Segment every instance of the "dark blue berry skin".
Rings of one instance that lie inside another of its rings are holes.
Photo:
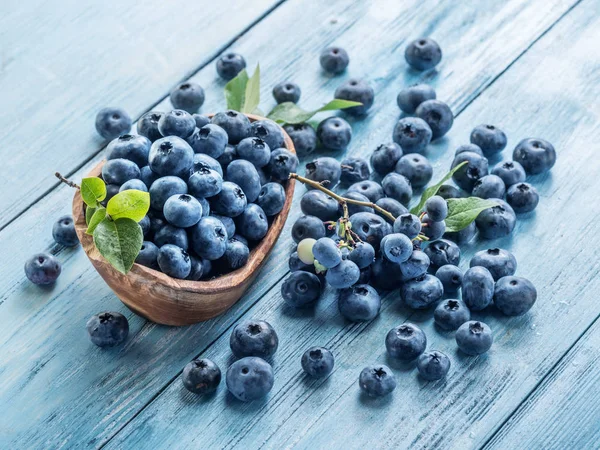
[[[406,306],[412,309],[426,309],[437,303],[441,298],[443,294],[443,286],[439,279],[438,279],[432,275],[425,274],[406,282],[403,286],[401,294]]]
[[[476,126],[471,133],[470,138],[470,142],[480,147],[483,152],[484,156],[489,157],[502,151],[506,147],[507,141],[507,137],[503,131],[493,125],[485,124]]]
[[[197,197],[199,198],[195,198],[198,200],[202,207],[202,217],[206,217],[210,215],[211,215],[210,204],[205,198]]]
[[[28,279],[35,284],[40,285],[46,285],[54,283],[61,273],[62,269],[61,263],[53,255],[46,253],[40,253],[34,255],[27,260],[24,266],[25,273]]]
[[[474,183],[472,193],[473,196],[485,199],[504,198],[506,188],[503,180],[496,175],[490,174],[479,179]]]
[[[514,161],[506,161],[497,164],[492,170],[492,174],[496,175],[504,181],[506,188],[508,188],[513,185],[517,183],[525,181],[526,177],[525,169],[518,162]]]
[[[461,255],[459,246],[455,243],[451,241],[443,239],[438,239],[440,240],[431,241],[425,249],[424,251],[430,259],[432,268],[438,268],[447,264],[458,265]]]
[[[225,225],[215,217],[209,216],[203,218],[195,225],[190,229],[191,247],[198,256],[212,261],[218,259],[224,255],[228,244],[228,237]]]
[[[245,357],[233,363],[226,372],[226,384],[230,393],[239,400],[244,401],[252,401],[266,396],[272,389],[274,382],[274,375],[271,365],[259,357]]]
[[[195,153],[193,156],[193,165],[190,174],[201,169],[206,168],[211,169],[215,171],[223,178],[223,170],[219,162],[214,158],[206,154],[202,153]]]
[[[446,134],[451,128],[453,124],[454,116],[451,110],[447,104],[438,100],[427,100],[419,105],[416,111],[416,116],[425,121],[429,126],[432,132],[432,140],[438,139]]]
[[[286,303],[296,308],[308,306],[314,304],[318,299],[321,293],[321,282],[318,276],[306,270],[298,270],[292,272],[284,281],[281,287],[281,293],[282,297]]]
[[[292,227],[291,233],[293,240],[297,243],[304,239],[309,238],[318,239],[326,235],[326,230],[322,220],[315,216],[309,215],[303,215],[298,218]]]
[[[328,269],[337,266],[342,260],[342,254],[335,241],[327,237],[318,239],[313,247],[313,254],[316,260],[323,266]]]
[[[135,260],[136,263],[140,264],[153,269],[158,270],[158,264],[157,260],[159,251],[159,248],[152,242],[148,241],[144,241],[141,248],[139,253]]]
[[[95,125],[97,132],[105,139],[111,140],[121,135],[126,134],[130,131],[132,123],[131,119],[127,112],[121,108],[108,107],[100,110],[96,116]]]
[[[301,95],[301,91],[300,87],[296,84],[291,82],[280,82],[273,88],[272,93],[275,100],[278,104],[286,102],[298,103]]]
[[[463,193],[456,187],[451,185],[442,185],[439,189],[437,193],[437,195],[445,199],[446,200],[452,198],[460,198],[464,197]]]
[[[305,123],[293,124],[285,125],[284,129],[293,142],[296,153],[301,157],[305,156],[311,153],[316,149],[317,143],[317,137],[315,129],[309,124]]]
[[[331,189],[336,185],[337,185],[341,177],[341,166],[340,162],[333,158],[329,157],[320,157],[313,161],[306,164],[305,177],[311,180],[321,183],[328,180],[327,188]]]
[[[439,327],[445,330],[456,330],[464,323],[470,320],[471,315],[469,308],[461,300],[455,299],[447,299],[441,302],[440,302],[434,311],[434,321]]]
[[[473,238],[477,232],[477,228],[475,222],[471,222],[468,226],[459,231],[455,232],[444,232],[443,237],[456,243],[460,245],[470,242]]]
[[[175,136],[169,136],[158,140],[153,143],[150,150],[148,159],[149,165],[152,171],[162,176],[172,175],[177,176],[188,173],[192,167],[194,154],[192,149],[187,142],[182,139]]]
[[[256,167],[260,168],[265,166],[269,163],[271,155],[271,150],[264,140],[254,137],[250,137],[241,140],[237,146],[236,150],[239,157],[252,163]]]
[[[356,205],[348,203],[347,205],[349,214],[352,215],[359,212],[368,212],[373,213],[374,209],[368,206]],[[344,195],[345,198],[365,202],[369,202],[369,199],[363,195],[357,192],[353,191],[354,192],[346,192]],[[338,217],[343,217],[343,209],[342,205],[338,205]]]
[[[237,152],[236,147],[229,144],[227,144],[224,151],[222,155],[217,158],[217,160],[224,171],[233,160],[237,159]]]
[[[470,268],[464,273],[462,287],[462,296],[464,303],[468,306],[470,310],[479,311],[487,307],[492,301],[494,290],[494,280],[490,272],[485,267],[475,266]]]
[[[403,175],[409,180],[413,188],[419,188],[425,186],[431,180],[433,173],[432,165],[426,157],[417,153],[412,153],[410,154],[406,154],[402,157],[400,159],[396,165],[395,170],[396,173]]]
[[[470,152],[464,152],[455,156],[451,168],[452,169],[466,161],[467,163],[455,172],[452,176],[453,181],[462,189],[470,193],[472,191],[476,181],[488,174],[488,159],[476,153]]]
[[[407,236],[411,239],[417,237],[421,230],[421,223],[420,219],[416,216],[410,213],[406,213],[397,217],[394,223],[393,228],[394,233],[401,233]]]
[[[496,198],[498,205],[483,211],[479,214],[475,222],[480,236],[486,239],[494,239],[507,236],[512,233],[516,224],[516,215],[512,207],[502,200]]]
[[[160,247],[167,244],[175,245],[186,251],[189,247],[189,241],[188,236],[185,230],[181,228],[176,227],[170,224],[166,224],[154,234],[154,241],[157,246]]]
[[[235,221],[231,218],[229,217],[216,214],[209,214],[212,216],[221,221],[225,227],[227,234],[230,238],[235,235],[236,231]]]
[[[355,183],[348,188],[347,192],[357,192],[363,195],[368,198],[370,202],[376,203],[380,199],[386,197],[382,186],[376,182],[371,180],[366,180],[361,182]]]
[[[148,157],[151,144],[150,140],[143,136],[126,134],[118,137],[109,143],[106,150],[107,160],[118,159],[127,159],[132,161],[140,167],[142,167],[148,164]]]
[[[513,160],[521,164],[527,175],[534,175],[543,173],[551,169],[554,165],[556,161],[556,152],[552,144],[543,139],[533,138],[527,138],[519,142],[513,152]]]
[[[160,176],[152,171],[150,167],[147,165],[140,168],[140,178],[141,180],[146,186],[149,189],[153,182],[157,180]]]
[[[139,135],[146,137],[152,142],[163,137],[158,128],[158,124],[161,118],[165,113],[158,111],[151,111],[144,114],[139,120],[137,124],[137,130]]]
[[[126,190],[138,190],[144,192],[148,192],[148,189],[145,183],[140,179],[131,179],[126,182],[120,186],[119,191],[120,192],[122,192]]]
[[[384,365],[375,365],[364,368],[359,375],[359,385],[362,391],[367,395],[371,397],[382,397],[390,394],[396,387],[397,383],[394,375],[390,368]]]
[[[150,225],[150,217],[146,215],[138,222],[142,230],[143,234],[145,238],[149,236],[151,223]]]
[[[208,359],[195,359],[187,364],[184,369],[182,375],[182,381],[185,388],[189,391],[196,394],[207,394],[216,391],[221,381],[221,372],[219,368],[215,363]]]
[[[366,283],[361,285],[356,285],[350,288],[344,289],[340,291],[338,301],[338,308],[342,316],[348,320],[354,322],[369,321],[375,318],[379,313],[381,305],[380,296],[374,288]]]
[[[370,163],[374,171],[381,176],[384,176],[393,171],[397,162],[403,156],[403,149],[395,142],[387,144],[381,144],[372,152],[370,159]]]
[[[203,198],[209,198],[215,196],[221,191],[223,183],[222,177],[214,170],[203,167],[191,174],[187,182],[190,194],[196,197]]]
[[[230,337],[230,347],[234,355],[239,358],[253,356],[264,358],[269,358],[277,351],[279,341],[277,334],[273,328],[268,322],[261,320],[247,320],[237,324],[234,328]]]
[[[537,206],[539,202],[539,195],[536,188],[528,183],[522,182],[513,185],[507,190],[506,200],[516,213],[525,213],[533,211]]]
[[[420,250],[415,250],[413,247],[413,251],[411,255],[408,260],[400,264],[399,265],[401,276],[402,281],[408,281],[420,277],[426,273],[430,265],[430,261],[428,256],[424,252]]]
[[[141,174],[138,166],[132,161],[125,159],[112,159],[105,163],[102,168],[102,177],[107,184],[115,184],[120,186],[127,181],[133,179],[139,179]]]
[[[421,220],[422,226],[422,233],[430,240],[436,240],[441,238],[445,232],[446,226],[444,221],[439,222],[435,222],[430,219],[426,213]]]
[[[334,365],[334,359],[333,355],[329,350],[322,347],[312,347],[303,354],[301,361],[301,365],[305,373],[314,378],[323,378],[327,376],[332,372]]]
[[[158,130],[164,137],[173,136],[184,139],[190,136],[194,132],[196,125],[194,118],[187,112],[179,109],[175,109],[168,113],[165,113],[160,119],[158,123]]]
[[[95,315],[90,318],[86,324],[86,328],[92,342],[99,347],[111,347],[124,342],[128,335],[129,331],[129,325],[127,319],[121,314],[117,312],[105,312]]]
[[[428,123],[424,120],[418,117],[405,117],[398,121],[393,131],[393,141],[401,147],[403,153],[424,153],[429,143],[431,142],[433,133]]]
[[[370,171],[368,163],[365,159],[356,157],[349,157],[351,158],[346,158],[341,161],[341,173],[340,182],[346,185],[348,185],[369,179],[370,175]]]
[[[298,253],[295,251],[290,255],[288,263],[289,268],[290,272],[303,271],[315,273],[315,269],[314,264],[307,264],[301,261],[298,256]]]
[[[343,111],[353,116],[360,116],[366,114],[368,110],[373,106],[375,94],[373,89],[366,81],[358,79],[350,79],[338,87],[335,92],[334,98],[363,103],[361,106],[356,106],[345,109]]]
[[[285,203],[285,191],[282,185],[278,183],[270,182],[263,185],[255,204],[259,205],[267,216],[273,216],[277,214],[282,210]]]
[[[301,199],[300,206],[303,213],[307,215],[315,216],[324,221],[337,220],[338,216],[338,202],[328,195],[321,191],[313,190],[305,193]]]
[[[381,183],[386,196],[394,199],[404,205],[408,205],[412,197],[413,193],[411,183],[405,176],[394,172],[391,172],[384,177]]]
[[[282,128],[278,124],[271,120],[267,119],[252,122],[251,126],[250,135],[261,139],[267,143],[271,150],[283,147],[285,147],[285,140]]]
[[[348,259],[352,261],[361,269],[367,268],[369,266],[374,262],[375,256],[375,251],[372,245],[366,242],[357,242],[353,250],[348,254]]]
[[[342,289],[347,288],[357,283],[360,276],[360,270],[355,263],[349,260],[342,260],[340,264],[328,270],[326,274],[326,281],[333,287],[337,289]]]
[[[360,240],[368,243],[373,246],[376,251],[379,249],[380,243],[384,236],[391,233],[392,229],[391,225],[386,220],[379,216],[372,213],[364,212],[351,215],[349,220],[352,224],[352,230],[359,236]]]
[[[216,113],[212,118],[211,122],[223,128],[227,133],[229,140],[229,144],[237,145],[242,139],[250,136],[251,126],[250,122],[247,116],[239,112],[232,110],[226,110],[228,111]]]
[[[482,149],[477,145],[472,143],[468,143],[470,144],[465,144],[461,145],[457,148],[455,152],[455,156],[462,153],[466,152],[470,152],[480,154],[478,155],[484,156]]]
[[[162,215],[162,211],[156,211],[151,209],[148,214],[150,218],[150,228],[149,235],[152,236],[159,230],[164,226],[168,224]]]
[[[514,275],[517,268],[517,261],[513,254],[509,251],[497,248],[491,248],[489,249],[480,251],[474,254],[470,262],[470,267],[481,266],[486,268],[491,274],[494,280],[496,281],[503,277]]]
[[[237,76],[239,72],[246,68],[246,61],[241,55],[236,53],[231,52],[222,56],[217,60],[216,67],[218,75],[225,80],[229,81]]]
[[[402,111],[408,114],[413,114],[418,106],[425,101],[433,99],[436,99],[436,93],[433,87],[426,84],[417,84],[401,90],[397,97],[397,103],[401,111]]]
[[[444,289],[444,293],[448,294],[457,292],[461,288],[463,280],[463,272],[456,265],[452,264],[443,264],[445,265],[440,265],[435,274],[436,277],[440,280],[442,284]]]
[[[194,119],[196,123],[196,128],[200,129],[201,128],[210,123],[210,118],[204,115],[198,114],[191,114]]]
[[[204,89],[197,83],[187,81],[178,85],[178,86],[170,92],[170,100],[174,108],[175,109],[184,110],[191,114],[197,112],[200,107],[204,104],[205,98]]]
[[[225,151],[228,141],[228,136],[224,129],[217,125],[209,123],[200,128],[196,128],[195,130],[186,140],[191,147],[194,153],[200,153],[208,155],[214,158],[219,158]]]
[[[363,269],[360,269],[360,276],[358,282],[357,280],[357,284],[369,284],[371,279],[372,274],[372,270],[370,266],[367,267]]]
[[[525,278],[513,276],[506,276],[499,279],[496,283],[494,293],[494,304],[504,314],[510,316],[517,316],[522,315],[531,309],[537,298],[537,292],[533,284]]]
[[[247,246],[249,246],[249,243],[247,239],[241,235],[239,234],[234,234],[229,240],[229,242],[233,241],[237,241],[242,243]]]
[[[413,251],[412,241],[406,235],[399,233],[390,233],[381,240],[380,246],[382,254],[385,258],[394,263],[402,263],[408,260]]]
[[[376,203],[376,205],[382,208],[386,211],[390,213],[395,217],[405,214],[408,212],[407,208],[398,201],[392,198],[386,197],[379,199]],[[381,215],[387,222],[393,223],[389,217],[383,216],[378,210],[375,214]]]
[[[168,222],[177,227],[182,228],[190,227],[197,223],[202,216],[202,206],[195,197],[187,194],[176,194],[168,198],[164,206],[163,213]]]
[[[167,177],[162,177],[153,182],[149,189],[151,209],[162,212],[165,203],[170,196],[177,194],[188,194],[188,186],[181,178],[174,176],[165,176]]]
[[[76,233],[73,219],[71,215],[66,215],[61,217],[55,222],[53,226],[52,233],[54,239],[58,244],[69,247],[77,245],[79,242],[79,240]]]
[[[421,38],[411,42],[407,47],[405,51],[405,58],[408,64],[413,68],[420,71],[429,70],[436,66],[442,60],[442,52],[438,43],[432,39],[428,38]]]
[[[224,272],[230,272],[238,269],[244,266],[248,260],[250,251],[247,244],[234,237],[228,240],[228,244],[225,253],[218,261],[221,268]]]
[[[337,47],[330,47],[325,49],[321,52],[319,60],[322,68],[327,72],[334,74],[339,74],[345,71],[349,63],[349,57],[347,52],[343,48]]]
[[[468,321],[461,325],[458,329],[455,336],[457,344],[460,350],[468,355],[474,356],[486,353],[490,348],[493,342],[493,337],[489,326],[482,322],[476,321]]]
[[[231,162],[227,169],[225,180],[236,184],[242,189],[249,203],[253,202],[257,199],[261,189],[260,177],[254,165],[248,161],[239,159]],[[224,190],[225,183],[223,183],[223,188]]]
[[[426,201],[425,206],[425,210],[428,216],[432,221],[436,222],[440,222],[445,220],[448,214],[448,207],[446,201],[441,197],[436,195],[431,197]]]
[[[393,358],[403,361],[411,361],[415,359],[424,352],[427,344],[427,339],[425,334],[419,326],[407,322],[393,328],[389,331],[386,337],[385,343],[388,354]]]
[[[274,150],[270,154],[270,158],[268,167],[268,171],[273,180],[282,181],[286,181],[289,177],[289,173],[296,172],[299,161],[295,154],[284,148],[279,148]]]
[[[423,353],[417,360],[417,368],[420,376],[427,381],[435,381],[444,378],[448,373],[451,364],[448,356],[441,352],[437,351]]]
[[[402,283],[402,274],[400,270],[400,265],[391,262],[381,256],[378,256],[370,267],[371,271],[370,284],[378,290],[392,290],[400,287]]]
[[[349,123],[340,117],[330,117],[319,123],[316,133],[318,140],[325,149],[333,151],[337,151],[344,150],[349,144],[352,138],[352,129]]]
[[[242,213],[235,218],[237,232],[246,238],[250,241],[260,241],[267,233],[269,227],[267,217],[261,207],[253,203],[249,203]]]

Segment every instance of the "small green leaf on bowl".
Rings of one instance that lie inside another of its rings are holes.
[[[98,207],[100,208],[96,209],[88,223],[88,227],[86,231],[87,234],[92,235],[95,229],[100,222],[106,218],[106,208],[102,207]],[[91,209],[93,208],[88,208]]]
[[[114,220],[121,218],[128,218],[138,222],[143,219],[149,209],[150,203],[150,193],[137,190],[126,190],[119,193],[109,200],[106,210],[107,214]]]
[[[126,275],[133,265],[138,255],[143,243],[143,233],[140,225],[133,220],[128,218],[122,218],[115,220],[105,218],[96,227],[93,234],[94,244],[100,253],[115,269]]]
[[[106,198],[107,191],[106,190],[106,186],[103,180],[97,177],[90,177],[82,179],[80,188],[80,192],[83,200],[88,207],[96,207],[98,202],[100,202]]]

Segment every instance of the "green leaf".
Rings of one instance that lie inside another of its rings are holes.
[[[445,220],[446,226],[446,232],[456,232],[462,230],[475,220],[480,213],[484,210],[499,205],[496,201],[489,199],[483,199],[476,197],[471,197],[467,198],[452,198],[447,200],[448,208],[448,215]]]
[[[106,218],[106,208],[102,207],[101,207],[96,210],[88,223],[88,227],[86,231],[87,234],[92,235],[95,229],[100,222]]]
[[[115,269],[124,274],[130,270],[143,244],[143,233],[141,227],[134,220],[127,218],[112,220],[105,218],[96,227],[93,234],[94,244],[100,253]]]
[[[81,195],[83,200],[88,206],[92,207],[96,207],[98,202],[100,202],[106,198],[107,191],[106,190],[106,186],[103,180],[97,177],[90,177],[82,179],[80,190]]]
[[[96,208],[88,206],[85,211],[85,216],[86,224],[90,225],[89,224],[91,219],[96,210]]]
[[[247,71],[244,69],[234,78],[227,83],[224,89],[227,107],[227,109],[233,109],[231,110],[241,111],[244,103],[247,85],[249,80]]]
[[[410,210],[411,214],[417,215],[421,213],[428,199],[437,194],[438,191],[443,184],[450,179],[455,172],[463,166],[469,162],[465,161],[454,168],[449,172],[436,184],[425,189],[418,204]]]
[[[137,190],[125,190],[112,197],[108,202],[106,210],[108,215],[114,220],[121,218],[128,218],[138,222],[145,216],[149,209],[150,203],[150,193]]]
[[[282,124],[294,124],[306,122],[317,113],[325,111],[329,111],[348,108],[362,105],[362,103],[339,99],[335,99],[320,108],[312,111],[305,111],[294,103],[290,102],[285,102],[278,105],[269,113],[268,118]]]
[[[242,108],[238,111],[245,113],[253,113],[258,106],[260,101],[260,67],[258,64],[253,75],[248,81],[246,85],[244,99],[243,98]]]

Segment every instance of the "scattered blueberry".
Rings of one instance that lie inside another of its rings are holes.
[[[453,169],[464,162],[468,163],[461,167],[452,175],[453,181],[462,189],[468,192],[472,191],[476,181],[488,174],[488,160],[484,157],[476,153],[470,152],[464,152],[455,156],[450,169]]]
[[[440,46],[437,42],[430,38],[421,38],[411,42],[407,47],[405,51],[405,58],[408,64],[413,68],[420,71],[428,70],[436,66],[441,61],[442,53]]]
[[[462,292],[462,296],[464,303],[468,306],[470,310],[479,311],[487,307],[492,301],[494,290],[494,280],[489,270],[481,266],[475,266],[468,269],[463,275]]]
[[[442,298],[443,292],[443,287],[441,281],[433,275],[424,274],[420,276],[405,282],[401,291],[401,295],[405,305],[412,309],[425,309],[431,307]]]
[[[386,196],[381,185],[374,181],[370,180],[366,180],[353,184],[348,188],[347,192],[357,192],[363,195],[369,199],[369,201],[375,203],[382,198]]]
[[[499,176],[505,183],[506,189],[513,185],[520,182],[524,182],[526,178],[525,170],[521,164],[515,161],[506,161],[498,164],[492,169],[492,174]]]
[[[349,123],[340,117],[330,117],[320,122],[316,130],[317,137],[323,147],[326,149],[334,151],[344,150],[349,144],[352,138],[352,129]]]
[[[463,280],[463,272],[456,265],[452,264],[441,265],[436,271],[435,276],[440,280],[442,284],[444,289],[444,293],[448,294],[457,292],[461,288]]]
[[[537,292],[535,287],[529,280],[522,277],[510,276],[504,276],[496,282],[494,293],[494,304],[504,314],[510,316],[515,316],[522,315],[531,309],[537,298]]]
[[[456,332],[456,341],[460,350],[469,355],[473,356],[483,354],[489,350],[493,342],[493,337],[489,326],[482,322],[476,321],[468,321],[461,325]]]
[[[447,374],[450,368],[450,359],[444,353],[437,351],[432,351],[422,354],[417,361],[417,368],[420,376],[427,381],[435,381],[444,378]]]
[[[362,103],[362,105],[344,109],[343,111],[351,115],[356,116],[364,115],[370,109],[374,102],[375,93],[373,89],[366,81],[358,79],[350,79],[338,87],[335,92],[334,98]]]
[[[188,81],[178,85],[170,94],[170,100],[174,108],[177,109],[184,110],[190,113],[195,113],[203,104],[205,100],[205,96],[204,89],[199,84]]]
[[[25,273],[28,279],[35,284],[40,285],[46,285],[54,283],[61,273],[62,267],[60,262],[53,255],[46,253],[40,253],[35,255],[34,255],[27,260],[24,266]]]
[[[313,190],[305,193],[301,199],[300,204],[301,209],[304,214],[315,216],[324,221],[337,220],[338,216],[338,202],[328,195],[321,191]]]
[[[286,147],[283,131],[280,125],[269,119],[265,119],[251,123],[250,132],[251,136],[259,138],[266,142],[270,149],[272,150],[283,147]]]
[[[414,114],[418,106],[425,101],[429,100],[436,99],[436,93],[433,87],[426,84],[417,84],[401,90],[397,97],[397,103],[401,111],[402,111],[408,114]]]
[[[393,228],[394,233],[401,233],[407,236],[411,239],[413,239],[417,237],[421,230],[421,223],[420,219],[416,216],[410,213],[406,213],[397,217],[394,223]]]
[[[297,243],[306,238],[318,239],[325,236],[326,232],[325,227],[322,220],[317,217],[310,215],[303,215],[298,218],[292,227],[292,236],[295,242]]]
[[[348,259],[354,262],[360,269],[364,269],[371,265],[375,258],[375,251],[372,245],[366,242],[356,242],[354,249],[352,249],[348,255]]]
[[[219,368],[215,363],[208,359],[195,359],[186,365],[182,374],[182,380],[183,384],[188,391],[197,394],[206,394],[216,391],[221,380],[221,372]]]
[[[499,177],[490,173],[478,179],[473,186],[472,195],[483,199],[504,198],[506,188],[503,180]]]
[[[367,321],[374,319],[379,313],[381,305],[380,297],[376,290],[371,286],[367,284],[359,284],[340,291],[338,301],[338,309],[343,317],[352,322]]]
[[[432,221],[436,222],[440,222],[446,219],[448,212],[448,207],[446,201],[441,196],[434,195],[427,200],[425,204],[425,210],[428,216]]]
[[[108,107],[100,110],[96,116],[95,125],[97,131],[103,138],[111,140],[116,138],[121,135],[126,134],[130,131],[132,123],[131,119],[127,112],[121,108]]]
[[[137,130],[139,135],[146,137],[152,142],[163,137],[158,128],[158,124],[160,120],[165,113],[157,111],[151,111],[144,114],[139,120],[137,124]]]
[[[379,250],[380,243],[384,236],[390,233],[392,229],[391,225],[381,217],[375,214],[366,212],[360,212],[350,216],[350,221],[352,224],[352,229],[358,236],[360,240],[368,243],[373,246],[376,251]]]
[[[445,232],[446,226],[444,221],[435,222],[430,219],[426,213],[421,220],[422,226],[422,233],[430,240],[436,240],[441,238]]]
[[[317,301],[321,292],[321,283],[318,277],[313,273],[303,270],[299,270],[297,271],[293,271],[284,281],[281,288],[282,298],[289,304],[294,307],[302,307],[310,305]]]
[[[310,376],[316,378],[323,378],[327,376],[332,372],[334,365],[334,359],[333,355],[329,350],[322,347],[310,347],[303,355],[301,359],[301,364],[304,371]]]
[[[276,84],[272,91],[273,96],[275,100],[278,104],[286,102],[298,103],[301,95],[301,91],[300,87],[296,84],[291,82],[283,82]]]
[[[454,116],[451,110],[447,104],[438,100],[427,100],[418,106],[415,115],[427,123],[431,129],[432,133],[432,140],[438,139],[446,134],[451,128],[453,124]]]
[[[393,142],[393,143],[379,145],[372,153],[370,159],[371,166],[375,172],[382,176],[384,176],[393,171],[397,162],[403,156],[403,150],[397,143]]]
[[[376,205],[382,208],[396,218],[404,214],[408,213],[408,210],[405,206],[395,199],[388,197],[383,197],[375,202]],[[376,211],[376,214],[380,215],[386,220],[391,223],[394,223],[387,215],[383,215],[380,211]]]
[[[296,153],[300,156],[305,156],[311,153],[316,149],[317,143],[317,137],[315,129],[309,123],[302,123],[298,124],[289,124],[284,126],[284,129],[293,142]]]
[[[349,260],[342,260],[338,265],[327,270],[326,277],[327,282],[333,287],[337,289],[342,289],[347,288],[355,284],[358,280],[360,276],[360,270],[356,264]]]
[[[370,171],[368,163],[365,159],[357,157],[349,157],[351,158],[346,158],[341,161],[341,173],[340,182],[347,185],[370,179]]]
[[[266,396],[272,388],[274,383],[274,375],[271,365],[259,357],[245,357],[233,363],[229,368],[226,374],[226,385],[231,394],[241,401],[252,401]]]
[[[339,74],[344,72],[349,63],[349,57],[346,51],[339,47],[331,47],[325,49],[321,52],[320,59],[320,63],[322,68],[327,72],[334,74]]]
[[[535,187],[528,183],[521,182],[511,186],[507,191],[506,200],[516,213],[525,213],[533,211],[539,203],[539,195]]]
[[[399,233],[392,233],[383,237],[380,244],[382,254],[385,258],[394,263],[402,263],[408,260],[413,251],[412,241],[406,235]]]
[[[390,368],[384,365],[377,365],[364,368],[361,372],[359,378],[359,386],[369,397],[381,397],[390,394],[396,387],[396,380],[394,375]]]
[[[314,257],[320,264],[326,268],[333,268],[342,262],[342,254],[335,241],[327,237],[325,237],[317,240],[313,247],[313,253]]]
[[[463,144],[458,147],[455,152],[455,156],[460,154],[463,153],[468,152],[475,153],[481,156],[485,156],[482,150],[478,145],[471,143],[468,144]]]
[[[399,145],[404,153],[423,153],[432,139],[433,134],[429,124],[424,120],[418,117],[405,117],[398,121],[393,131],[393,141]]]
[[[513,152],[513,160],[521,164],[525,171],[529,175],[534,175],[543,173],[551,169],[554,165],[556,161],[556,152],[552,144],[545,140],[533,138],[528,138],[519,142]]]
[[[58,244],[69,247],[77,245],[79,242],[75,228],[74,221],[71,215],[66,215],[61,217],[55,222],[53,226],[52,233],[54,239]]]
[[[437,239],[439,240],[431,241],[424,251],[430,260],[432,268],[438,268],[448,264],[457,266],[460,260],[461,253],[458,245],[450,240],[442,239]]]
[[[264,359],[272,356],[276,351],[278,347],[279,341],[277,334],[273,328],[268,322],[261,320],[247,320],[237,324],[232,331],[230,338],[230,346],[234,355],[239,358],[251,356],[256,356]]]
[[[412,323],[407,322],[391,329],[387,334],[385,343],[388,354],[393,358],[405,361],[411,361],[415,359],[425,351],[427,343],[427,339],[425,334],[420,327]]]
[[[395,172],[405,176],[410,182],[413,188],[419,188],[425,186],[431,180],[433,173],[432,165],[426,157],[417,153],[409,153],[411,154],[406,154],[400,158],[395,168]]]
[[[456,330],[464,323],[470,320],[470,311],[466,304],[460,300],[456,299],[446,299],[438,304],[438,305],[434,311],[434,317],[435,323],[443,329],[448,330]]]
[[[246,68],[246,61],[240,54],[230,52],[220,57],[217,61],[216,66],[218,75],[222,78],[228,81],[236,77],[242,70]]]
[[[92,316],[87,322],[86,327],[92,343],[100,347],[111,347],[124,342],[128,335],[129,331],[129,325],[125,316],[117,312],[105,312]]]
[[[483,152],[484,156],[489,157],[502,151],[506,147],[507,141],[507,137],[503,131],[493,125],[483,124],[474,128],[470,136],[471,143],[478,145]]]
[[[406,281],[418,278],[425,274],[429,268],[430,262],[429,258],[422,250],[415,250],[413,245],[413,251],[408,260],[400,264],[399,267],[401,275],[401,281]]]
[[[395,172],[391,172],[385,176],[381,182],[385,195],[397,201],[403,205],[407,206],[412,198],[413,191],[411,184],[407,177]]]
[[[470,267],[481,266],[486,268],[491,274],[494,280],[497,281],[502,277],[514,275],[517,268],[517,261],[513,254],[509,251],[497,248],[491,248],[489,249],[480,251],[474,254],[470,262]]]
[[[496,198],[498,205],[484,210],[478,216],[476,220],[476,225],[480,236],[486,239],[494,239],[506,236],[512,233],[516,223],[516,216],[512,207],[502,200]]]

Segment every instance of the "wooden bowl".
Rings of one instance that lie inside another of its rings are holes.
[[[274,219],[267,234],[251,252],[245,266],[233,272],[208,281],[193,281],[174,279],[160,272],[136,263],[127,275],[118,272],[101,256],[94,245],[92,236],[86,234],[87,225],[85,221],[84,204],[78,189],[73,200],[73,213],[76,231],[83,248],[94,267],[122,302],[137,314],[159,324],[180,326],[192,324],[207,320],[223,313],[238,301],[255,278],[271,251],[283,228],[291,206],[294,188],[294,180],[288,180],[285,187],[286,199],[283,209]],[[105,161],[101,161],[87,176],[91,177],[99,177]],[[285,144],[288,150],[295,153],[292,141],[284,130]],[[248,115],[251,121],[262,120],[260,116]]]

